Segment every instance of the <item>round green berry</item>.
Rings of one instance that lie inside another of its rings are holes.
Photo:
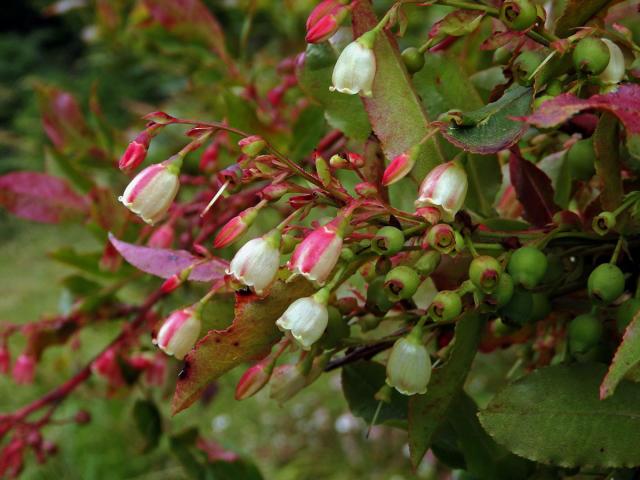
[[[548,83],[546,88],[545,90],[545,94],[554,97],[561,94],[563,91],[563,86],[561,81],[557,79],[553,79]]]
[[[373,279],[369,284],[367,289],[366,304],[367,309],[378,315],[382,315],[392,308],[394,303],[388,299],[385,290],[385,279],[382,275]]]
[[[572,353],[576,353],[580,354],[585,353],[590,350],[598,344],[603,334],[603,326],[599,319],[594,314],[584,314],[576,317],[569,324],[567,333],[569,349]]]
[[[589,138],[580,140],[573,144],[567,153],[567,160],[571,175],[574,179],[586,181],[590,179],[595,173],[595,152],[592,138]]]
[[[505,0],[500,9],[500,19],[510,30],[522,31],[527,29],[533,25],[537,19],[537,10],[535,4],[528,0]]]
[[[425,59],[424,55],[418,48],[414,47],[407,47],[401,54],[402,59],[410,75],[419,71],[423,68],[425,63]]]
[[[502,271],[502,268],[499,262],[494,258],[490,256],[478,256],[472,260],[469,269],[469,278],[476,287],[484,293],[490,294],[494,292],[498,285]]]
[[[589,276],[587,285],[590,298],[597,304],[605,305],[609,304],[618,298],[624,291],[625,280],[623,272],[615,265],[608,263],[600,265],[593,270]]]
[[[439,291],[436,295],[429,309],[432,318],[436,321],[443,322],[452,320],[462,312],[462,301],[460,295],[454,291]]]
[[[508,48],[503,46],[499,47],[494,51],[493,58],[494,63],[499,64],[506,64],[511,57],[512,53]]]
[[[606,68],[610,59],[610,52],[608,47],[601,39],[593,37],[588,37],[580,40],[575,47],[572,55],[574,66],[579,72],[590,75],[597,75],[603,72]]]
[[[511,275],[516,285],[520,285],[528,289],[533,288],[538,285],[546,273],[548,262],[546,255],[535,247],[521,247],[512,254],[507,266],[507,270]]]
[[[514,76],[519,83],[524,86],[528,86],[532,85],[534,80],[531,76],[539,66],[543,60],[544,56],[540,53],[535,51],[524,51],[514,60],[513,69]]]
[[[640,311],[640,299],[632,298],[623,303],[617,308],[616,315],[616,326],[619,333],[623,333],[631,322],[636,314]]]
[[[417,272],[408,266],[398,266],[393,269],[386,275],[384,285],[387,296],[391,301],[397,301],[411,298],[415,293],[420,283],[420,278]]]
[[[386,226],[379,229],[376,234],[371,243],[371,249],[376,253],[380,255],[392,255],[399,252],[404,245],[405,237],[401,229],[391,226]]]

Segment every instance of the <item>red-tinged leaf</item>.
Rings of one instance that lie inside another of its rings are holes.
[[[603,400],[613,395],[617,386],[623,379],[640,361],[640,310],[633,317],[626,329],[621,343],[620,343],[605,377],[600,386],[600,399]]]
[[[419,143],[430,130],[429,121],[419,98],[413,88],[396,43],[392,35],[382,32],[377,37],[374,47],[377,65],[372,97],[362,98],[374,133],[378,138],[387,159],[392,159]],[[414,179],[420,180],[435,166],[445,160],[433,138],[425,142],[419,152],[416,164],[411,174]],[[378,22],[369,2],[354,2],[352,13],[354,36],[358,36],[372,29]]]
[[[484,14],[476,11],[464,10],[457,10],[448,14],[441,20],[435,23],[429,31],[429,38],[433,38],[442,39],[449,35],[456,37],[466,35],[473,32],[479,25],[484,15]]]
[[[0,177],[0,205],[19,217],[43,223],[56,223],[66,220],[81,218],[88,214],[88,203],[85,198],[75,193],[63,179],[37,172],[13,172]]]
[[[187,408],[195,402],[207,385],[238,365],[266,354],[281,335],[274,323],[291,303],[299,298],[312,294],[314,290],[313,286],[300,276],[296,281],[288,283],[277,280],[267,298],[260,298],[255,295],[236,294],[235,316],[232,325],[224,330],[211,330],[186,357],[184,369],[179,375],[173,400],[172,410],[175,414]]]
[[[446,414],[456,396],[460,393],[476,353],[483,322],[480,316],[475,312],[469,312],[461,317],[457,322],[455,332],[455,342],[449,357],[444,365],[434,370],[426,394],[411,396],[409,400],[409,436],[410,458],[414,468],[418,466],[431,444],[433,436],[440,425],[446,418]]]
[[[221,279],[225,276],[225,270],[229,264],[224,260],[216,257],[208,259],[197,257],[184,250],[173,250],[140,246],[121,241],[109,233],[109,240],[123,257],[132,265],[142,271],[165,279],[181,272],[185,269],[193,265],[194,267],[190,275],[189,280],[205,282],[209,282]]]
[[[618,122],[614,116],[609,113],[606,113],[601,116],[593,136],[593,144],[596,155],[595,164],[596,171],[602,183],[601,203],[604,208],[611,211],[615,210],[620,204],[624,195],[623,184],[621,172],[621,164],[619,156],[619,133]]]
[[[207,7],[199,0],[144,0],[144,4],[153,18],[167,30],[179,36],[190,38],[197,38],[205,42],[226,64],[233,64],[226,50],[224,33],[220,24]]]
[[[520,118],[528,123],[543,128],[551,128],[563,123],[577,113],[590,109],[597,109],[607,111],[616,116],[625,127],[627,134],[627,145],[631,153],[635,156],[640,156],[640,114],[640,85],[632,84],[623,84],[614,92],[594,95],[587,99],[582,99],[570,94],[563,94],[545,102],[531,115]]]
[[[568,0],[562,14],[558,19],[555,26],[555,34],[562,38],[568,37],[572,34],[577,32],[577,28],[583,25],[602,10],[607,4],[612,3],[611,0]],[[603,16],[605,11],[601,13]]]
[[[517,199],[522,203],[524,210],[523,217],[528,221],[537,226],[543,226],[549,224],[552,220],[553,214],[560,209],[554,202],[554,193],[551,182],[548,176],[534,164],[524,159],[519,155],[512,151],[509,163],[511,182],[516,192]]]
[[[39,85],[37,91],[40,105],[42,126],[46,134],[57,150],[63,150],[68,147],[75,140],[79,139],[88,135],[89,133],[85,118],[77,101],[71,93],[58,89],[54,87]]]

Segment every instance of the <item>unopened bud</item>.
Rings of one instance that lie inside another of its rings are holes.
[[[332,179],[331,174],[329,167],[325,159],[322,156],[318,155],[315,158],[315,165],[317,174],[323,186],[328,187],[331,183]]]
[[[369,182],[362,182],[355,185],[355,190],[357,194],[361,197],[365,198],[369,198],[374,197],[378,195],[378,191],[377,187],[373,184]]]
[[[264,387],[268,382],[271,376],[273,369],[273,363],[270,359],[266,359],[257,363],[248,369],[247,369],[238,382],[235,392],[235,400],[243,400],[254,395]]]
[[[262,152],[266,146],[266,141],[262,137],[255,135],[251,135],[253,136],[246,137],[239,141],[238,144],[243,154],[254,157]]]
[[[330,158],[329,163],[332,168],[339,169],[343,169],[349,166],[349,162],[342,156],[338,154],[335,154]]]

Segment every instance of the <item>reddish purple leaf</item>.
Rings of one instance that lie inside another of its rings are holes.
[[[16,216],[34,221],[46,223],[56,223],[73,218],[84,217],[88,211],[88,204],[85,198],[75,193],[63,179],[37,172],[25,172],[13,172],[0,177],[0,204]]]
[[[132,265],[142,271],[165,279],[181,272],[190,266],[195,265],[188,280],[207,282],[222,279],[225,275],[225,270],[229,264],[225,260],[218,258],[205,259],[195,256],[184,250],[175,250],[145,247],[132,244],[122,241],[109,234],[109,239],[118,252]]]
[[[627,132],[627,143],[633,154],[640,155],[640,114],[640,85],[632,84],[623,84],[615,92],[594,95],[587,99],[581,99],[571,94],[563,94],[545,102],[531,115],[519,118],[530,124],[543,128],[549,128],[554,127],[566,121],[574,115],[584,110],[595,109],[608,111],[617,117],[624,126]]]
[[[509,163],[511,182],[516,192],[517,198],[524,207],[523,217],[528,221],[537,226],[543,226],[551,223],[554,213],[558,211],[559,207],[554,203],[554,193],[551,182],[548,176],[534,164],[524,159],[519,155],[512,151]]]
[[[82,111],[76,99],[71,93],[49,86],[39,86],[37,90],[40,102],[41,118],[43,129],[56,149],[63,150],[71,144],[74,140],[88,135],[89,131]]]

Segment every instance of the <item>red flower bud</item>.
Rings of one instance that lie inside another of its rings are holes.
[[[29,384],[33,383],[35,372],[36,361],[34,357],[23,352],[17,359],[14,366],[12,374],[14,381],[19,384]]]
[[[152,248],[170,248],[173,244],[175,233],[173,225],[170,223],[166,223],[155,230],[149,238],[147,245]]]
[[[136,168],[145,160],[150,142],[151,138],[147,131],[143,131],[130,143],[119,161],[119,169],[125,171],[129,171]]]
[[[235,400],[242,400],[250,397],[254,395],[264,387],[268,382],[271,376],[272,370],[273,370],[271,360],[268,358],[259,362],[247,369],[238,382],[235,392]]]
[[[323,0],[314,8],[308,18],[306,25],[307,32],[306,39],[307,43],[318,43],[326,41],[335,33],[346,16],[348,12],[348,7],[338,0]]]

